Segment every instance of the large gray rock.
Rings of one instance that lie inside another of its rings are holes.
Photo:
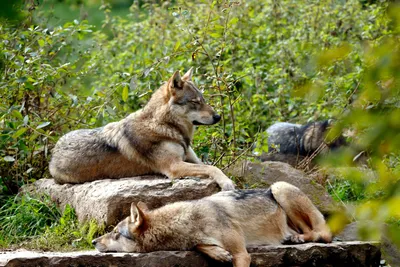
[[[348,224],[347,224],[341,232],[335,236],[336,240],[341,241],[351,241],[360,240],[359,236],[358,235],[358,226],[359,228],[358,222],[353,222]]]
[[[129,178],[100,180],[77,185],[67,184],[62,185],[55,183],[54,179],[41,179],[37,181],[26,190],[49,194],[56,203],[63,208],[68,203],[75,209],[78,219],[82,221],[89,219],[96,219],[98,223],[104,223],[107,225],[113,225],[128,215],[131,203],[142,201],[148,204],[149,208],[156,208],[172,202],[187,200],[198,199],[215,193],[219,191],[218,185],[212,179],[203,179],[189,178],[185,179],[171,180],[161,176],[142,176]]]
[[[400,252],[398,246],[394,245],[392,238],[395,234],[390,232],[390,228],[391,226],[387,224],[382,224],[380,230],[382,234],[380,240],[382,256],[390,266],[400,266]],[[353,222],[345,226],[342,232],[335,236],[335,240],[342,241],[349,241],[362,240],[367,240],[371,241],[365,234],[369,232],[368,227],[375,224],[373,221],[361,221],[357,222]],[[364,233],[364,235],[359,236],[359,232]]]
[[[232,166],[225,171],[226,175],[234,176],[239,184],[246,188],[255,188],[253,187],[262,188],[266,188],[278,181],[285,181],[298,187],[308,196],[323,214],[330,214],[338,209],[338,205],[333,200],[322,185],[317,183],[303,172],[294,168],[287,163],[279,162],[255,162],[243,161]]]
[[[41,253],[26,251],[8,252],[0,254],[0,266],[14,267],[49,266],[54,267],[85,266],[89,267],[100,266],[117,266],[121,267],[130,266],[175,267],[179,267],[194,266],[198,267],[217,266],[233,266],[230,264],[224,264],[211,260],[197,252],[189,251],[163,251],[148,253],[101,253],[94,251],[63,253]],[[324,244],[312,243],[297,245],[266,246],[254,247],[248,248],[252,261],[251,266],[256,267],[305,266],[329,266],[352,267],[363,266],[374,267],[379,266],[380,257],[379,244],[371,242],[340,242],[329,244]]]

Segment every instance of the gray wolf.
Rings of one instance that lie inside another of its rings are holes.
[[[204,178],[213,178],[223,190],[234,190],[234,184],[221,170],[214,166],[204,165],[196,155],[191,146],[195,125],[211,125],[217,123],[221,118],[205,100],[202,94],[192,81],[192,68],[186,74],[181,77],[179,71],[175,72],[170,79],[155,92],[145,107],[131,114],[121,121],[110,123],[103,127],[95,129],[88,129],[72,131],[61,137],[54,147],[49,167],[50,172],[57,183],[81,183],[108,178],[120,178],[155,173],[161,173],[172,179],[189,176]]]
[[[268,137],[268,144],[270,150],[278,149],[280,153],[289,154],[296,154],[304,156],[310,155],[318,149],[322,144],[326,144],[326,149],[334,149],[345,144],[345,140],[343,136],[340,136],[332,142],[328,143],[325,140],[326,135],[332,125],[330,120],[312,122],[305,125],[295,124],[284,122],[275,123],[267,129]]]
[[[246,245],[257,245],[280,244],[284,242],[299,243],[316,241],[321,242],[332,242],[332,235],[322,215],[307,196],[298,188],[285,182],[276,182],[268,189],[244,190],[223,191],[211,196],[197,200],[172,203],[154,210],[149,210],[143,202],[131,205],[130,215],[116,226],[113,231],[91,241],[99,251],[104,252],[112,251],[119,252],[148,252],[164,250],[197,250],[219,261],[233,261],[233,266],[242,267],[250,265],[250,257],[246,249]]]
[[[345,139],[341,134],[331,142],[327,142],[325,139],[328,132],[332,125],[332,120],[326,120],[322,121],[313,122],[303,125],[284,122],[279,122],[274,124],[267,129],[269,154],[264,154],[259,158],[263,161],[269,160],[282,161],[287,161],[291,164],[295,159],[302,159],[307,156],[310,156],[314,153],[325,153],[345,145],[346,143]]]

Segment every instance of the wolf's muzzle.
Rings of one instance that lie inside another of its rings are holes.
[[[215,114],[214,116],[213,114],[213,119],[214,121],[213,122],[214,124],[220,121],[221,120],[221,116],[217,114]]]

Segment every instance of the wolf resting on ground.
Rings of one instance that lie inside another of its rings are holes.
[[[150,100],[144,108],[133,113],[121,121],[110,123],[101,128],[80,130],[73,131],[61,137],[55,146],[49,168],[51,174],[58,183],[82,183],[100,179],[129,177],[153,173],[161,173],[172,179],[188,176],[193,176],[203,178],[213,178],[223,190],[234,190],[234,183],[217,167],[202,164],[194,152],[191,146],[195,125],[211,125],[217,123],[221,118],[205,100],[199,90],[192,81],[192,68],[184,76],[180,76],[179,71],[175,72],[171,78],[154,93]]]
[[[296,165],[298,161],[302,160],[303,158],[311,155],[319,149],[318,153],[325,153],[330,150],[332,150],[345,145],[346,143],[345,138],[341,135],[328,144],[325,140],[326,135],[332,125],[331,120],[321,121],[313,122],[303,125],[284,122],[279,122],[274,124],[267,129],[268,137],[268,143],[269,153],[261,155],[260,158],[263,161],[269,161],[267,160],[288,162],[292,165]]]
[[[332,235],[322,215],[307,196],[298,188],[285,182],[276,182],[269,189],[247,190],[238,190],[223,192],[198,200],[177,202],[149,211],[146,205],[141,202],[131,205],[131,214],[117,225],[113,231],[91,241],[99,251],[104,252],[110,251],[123,252],[148,252],[164,250],[197,250],[218,261],[232,261],[235,267],[248,267],[250,263],[250,256],[246,249],[246,245],[257,245],[280,244],[286,241],[294,243],[299,243],[316,241],[323,242],[331,242]]]
[[[340,136],[330,143],[326,143],[325,138],[331,125],[331,121],[327,120],[323,121],[312,122],[305,125],[295,124],[283,122],[275,123],[267,129],[268,137],[268,144],[270,150],[278,149],[280,153],[289,154],[296,154],[304,156],[310,155],[319,148],[320,144],[326,144],[325,150],[339,147],[345,144],[345,140],[343,136]]]

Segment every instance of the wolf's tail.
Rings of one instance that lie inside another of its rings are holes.
[[[271,187],[272,193],[278,203],[286,213],[288,217],[288,223],[289,227],[298,233],[302,234],[302,238],[307,242],[319,241],[328,243],[332,241],[332,235],[329,228],[326,223],[323,216],[306,195],[298,188],[286,182],[276,182]]]

